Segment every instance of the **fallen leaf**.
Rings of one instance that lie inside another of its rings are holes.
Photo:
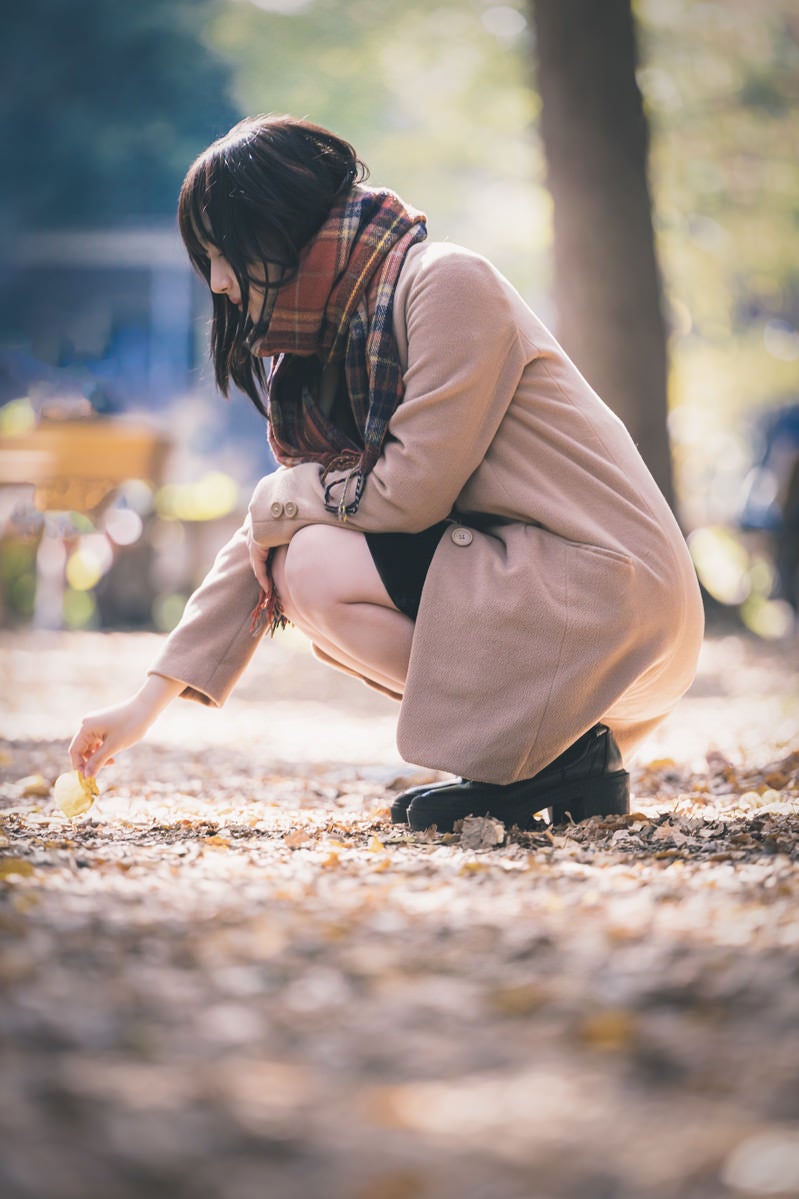
[[[731,764],[724,754],[717,750],[711,748],[706,755],[706,763],[711,772],[716,773],[725,773],[731,769]]]
[[[0,859],[0,879],[7,879],[15,875],[25,877],[30,876],[35,872],[32,865],[27,859],[11,858]]]
[[[471,816],[465,818],[462,823],[461,836],[461,845],[466,848],[474,849],[489,848],[503,844],[505,839],[505,826],[501,821],[488,817],[475,817]]]
[[[489,994],[488,999],[493,1009],[502,1015],[514,1017],[521,1017],[529,1015],[541,1008],[547,1001],[549,997],[546,991],[539,985],[535,983],[523,983],[498,988]]]
[[[57,804],[68,818],[73,818],[90,809],[99,793],[99,789],[95,778],[86,776],[77,771],[71,771],[62,774],[57,778],[53,787],[53,794]]]
[[[488,862],[473,860],[464,863],[459,870],[459,875],[463,876],[483,872],[490,868]]]
[[[614,1008],[594,1013],[584,1019],[578,1029],[578,1034],[581,1040],[591,1047],[603,1050],[619,1050],[629,1044],[636,1032],[637,1023],[633,1013],[625,1009]]]
[[[45,779],[43,775],[37,773],[25,777],[19,781],[22,797],[27,798],[43,798],[49,796],[51,788],[51,784]]]

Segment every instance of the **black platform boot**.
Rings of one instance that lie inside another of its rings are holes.
[[[624,814],[629,811],[629,773],[624,769],[620,752],[610,729],[598,723],[532,778],[504,785],[467,781],[418,789],[407,806],[407,818],[411,828],[420,831],[435,825],[440,833],[452,831],[455,822],[470,815],[491,816],[502,821],[507,827],[530,828],[534,814],[548,808],[552,824],[562,824],[570,818],[576,823],[595,815]]]
[[[407,824],[409,806],[417,797],[423,794],[434,793],[439,790],[453,785],[452,779],[441,782],[418,785],[400,792],[395,798],[391,805],[391,819],[394,824]],[[462,778],[459,783],[466,782]]]

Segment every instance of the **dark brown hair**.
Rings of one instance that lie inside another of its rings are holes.
[[[181,188],[178,209],[180,232],[194,267],[210,283],[209,243],[222,253],[236,275],[242,297],[240,310],[223,295],[213,294],[211,352],[217,385],[226,396],[231,382],[248,395],[260,412],[265,413],[263,400],[264,362],[250,353],[250,344],[265,334],[271,307],[269,290],[281,284],[266,284],[266,297],[260,319],[254,323],[247,314],[251,282],[261,282],[268,262],[279,264],[283,271],[281,283],[297,269],[300,253],[321,227],[338,197],[369,174],[351,144],[312,122],[283,115],[267,115],[244,119],[206,149],[191,166]]]

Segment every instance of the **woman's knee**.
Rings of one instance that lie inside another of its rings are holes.
[[[289,617],[310,617],[330,607],[341,599],[339,578],[342,568],[343,549],[350,547],[341,539],[363,536],[352,531],[321,525],[309,525],[298,531],[287,546],[281,547],[274,556],[272,570],[274,580],[283,609]]]
[[[354,604],[371,604],[389,608],[395,608],[375,565],[365,536],[357,531],[325,525],[310,525],[298,531],[285,549],[274,578],[280,595],[282,586],[287,607],[292,606],[298,615],[304,615],[306,623],[318,619],[322,621],[337,608]]]

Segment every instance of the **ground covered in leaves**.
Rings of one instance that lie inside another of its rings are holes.
[[[401,763],[393,746],[394,706],[313,662],[292,634],[264,648],[224,712],[176,703],[142,743],[101,775],[101,800],[71,823],[54,806],[51,789],[79,714],[132,691],[156,644],[148,635],[26,633],[0,636],[0,988],[0,1193],[7,1199],[261,1199],[704,1199],[799,1195],[799,706],[796,645],[764,646],[734,634],[710,636],[694,689],[633,765],[634,811],[630,816],[523,833],[476,821],[451,836],[411,835],[388,824],[388,806],[396,790],[431,776]]]

